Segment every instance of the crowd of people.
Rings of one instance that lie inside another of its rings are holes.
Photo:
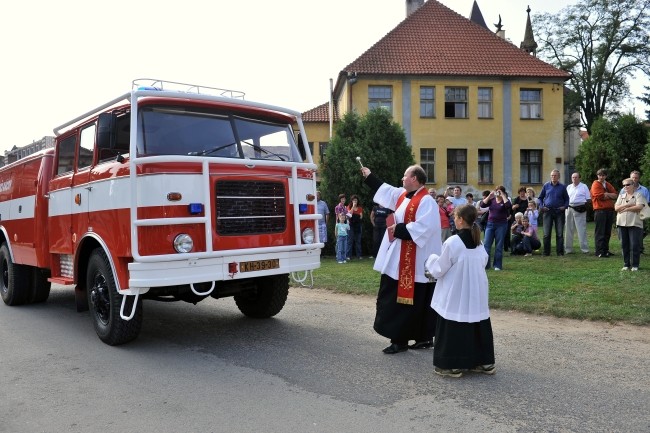
[[[339,202],[334,209],[336,220],[334,227],[336,259],[340,265],[350,261],[352,257],[362,260],[362,221],[364,214],[364,210],[360,203],[357,195],[352,195],[350,204],[346,206],[347,196],[343,193],[338,196]],[[371,258],[377,255],[383,237],[386,230],[386,222],[393,211],[375,202],[369,217],[373,228],[372,238],[373,242]],[[317,191],[317,211],[322,217],[318,223],[320,242],[327,243],[327,226],[329,222],[329,208],[326,202],[322,200],[321,192]]]
[[[572,173],[570,185],[561,184],[559,169],[550,172],[550,180],[542,185],[539,197],[532,188],[519,187],[516,197],[510,198],[504,186],[482,192],[482,197],[476,202],[472,193],[463,194],[461,186],[449,187],[440,195],[434,188],[426,189],[426,174],[420,166],[407,167],[400,187],[388,185],[366,167],[361,169],[365,184],[373,193],[374,205],[370,214],[373,231],[372,257],[377,257],[372,268],[381,273],[377,298],[374,331],[390,340],[383,352],[391,355],[406,351],[434,348],[433,359],[434,371],[441,376],[460,377],[468,371],[492,375],[496,371],[492,331],[489,312],[487,270],[500,271],[503,267],[504,250],[513,255],[531,256],[537,250],[543,256],[551,256],[552,232],[555,231],[555,252],[558,257],[574,253],[574,238],[582,254],[590,254],[587,234],[587,209],[593,207],[595,255],[599,258],[611,258],[610,241],[614,225],[621,243],[622,271],[638,271],[642,252],[643,215],[649,215],[650,193],[639,182],[640,173],[634,170],[617,191],[607,180],[607,171],[601,168],[590,187],[583,183],[579,172]],[[336,260],[344,264],[353,257],[361,258],[362,219],[364,212],[356,195],[351,196],[351,203],[346,206],[347,195],[340,193],[335,212]],[[317,210],[324,216],[319,222],[320,242],[327,242],[328,207],[318,192]],[[540,224],[544,228],[542,241],[537,235]]]
[[[510,198],[504,186],[482,192],[482,197],[475,201],[471,191],[464,195],[461,186],[448,187],[441,195],[435,188],[429,188],[428,193],[437,205],[442,243],[457,232],[453,211],[464,204],[473,205],[477,210],[477,222],[483,233],[483,244],[488,255],[487,269],[502,270],[505,251],[513,255],[531,256],[537,251],[544,256],[550,256],[554,230],[555,254],[561,256],[574,253],[576,237],[580,253],[590,254],[587,230],[587,210],[593,208],[595,257],[604,258],[615,256],[609,247],[613,229],[617,228],[616,236],[620,239],[624,265],[622,269],[639,270],[639,256],[642,252],[643,224],[640,213],[650,200],[648,189],[639,183],[640,172],[634,170],[623,183],[620,191],[607,181],[607,173],[605,169],[598,170],[596,178],[589,187],[583,183],[579,172],[572,173],[569,185],[561,184],[559,170],[555,169],[550,173],[550,180],[543,184],[538,196],[533,188],[520,186],[515,197]],[[362,259],[362,220],[364,213],[356,195],[352,195],[350,204],[346,206],[346,194],[341,194],[334,212],[336,216],[335,230],[337,258],[338,263],[345,263],[353,258]],[[370,258],[376,257],[386,230],[386,221],[394,211],[375,202],[369,217],[373,228]],[[329,209],[318,193],[317,209],[323,216],[319,223],[320,241],[327,242],[327,226],[329,219]],[[543,238],[538,235],[538,226],[543,226]],[[340,225],[339,215],[345,215],[344,225]]]

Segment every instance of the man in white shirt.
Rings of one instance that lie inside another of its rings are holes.
[[[565,253],[568,254],[572,253],[573,245],[574,232],[577,231],[581,251],[584,253],[589,253],[587,238],[587,223],[586,218],[587,212],[587,203],[591,201],[591,197],[589,188],[581,182],[580,173],[574,172],[571,177],[572,183],[566,187],[569,198],[569,206],[565,211],[566,221],[565,230],[566,228],[565,239]]]

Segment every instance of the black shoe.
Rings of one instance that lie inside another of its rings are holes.
[[[612,253],[613,252],[608,251],[607,250],[606,257],[610,257],[615,255]]]
[[[424,349],[429,349],[433,347],[434,345],[433,340],[429,340],[427,341],[420,341],[408,346],[409,349],[415,349],[413,350]]]
[[[606,253],[602,254],[599,254],[598,257],[601,258],[606,258],[611,257]]]
[[[407,346],[409,345],[401,345],[394,343],[392,343],[392,344],[384,349],[383,348],[383,353],[388,354],[395,354],[401,352],[407,351],[409,347]]]

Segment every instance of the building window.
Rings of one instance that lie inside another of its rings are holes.
[[[420,118],[435,118],[435,87],[429,86],[420,86]]]
[[[478,184],[493,184],[493,159],[492,155],[493,153],[492,149],[478,149]]]
[[[520,119],[539,119],[542,117],[541,90],[539,89],[520,89]]]
[[[445,118],[467,118],[467,87],[445,87]]]
[[[426,174],[427,178],[427,183],[435,183],[435,149],[431,148],[420,148],[420,165],[424,170]]]
[[[478,87],[478,118],[493,118],[492,103],[492,88]]]
[[[320,162],[323,163],[325,160],[326,151],[329,144],[329,142],[320,142],[319,145]]]
[[[520,184],[542,184],[542,150],[520,150]]]
[[[314,142],[308,142],[308,146],[310,151],[310,153],[312,156],[313,158],[314,154]]]
[[[448,183],[467,183],[467,149],[447,149],[447,179]]]
[[[392,86],[368,86],[368,95],[369,99],[368,106],[369,110],[377,108],[383,108],[387,109],[392,114]]]

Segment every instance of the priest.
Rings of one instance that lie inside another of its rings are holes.
[[[407,168],[402,179],[403,188],[394,187],[383,182],[366,167],[360,168],[366,183],[374,192],[373,201],[393,211],[394,221],[387,221],[387,229],[378,252],[373,269],[381,273],[380,285],[377,298],[374,330],[381,335],[390,339],[390,345],[382,351],[387,354],[395,354],[410,349],[427,349],[433,347],[433,340],[437,315],[430,306],[435,284],[425,276],[425,261],[433,253],[440,254],[442,250],[440,217],[437,202],[429,195],[426,186],[426,173],[420,166],[414,165]],[[415,342],[409,346],[410,340]]]

